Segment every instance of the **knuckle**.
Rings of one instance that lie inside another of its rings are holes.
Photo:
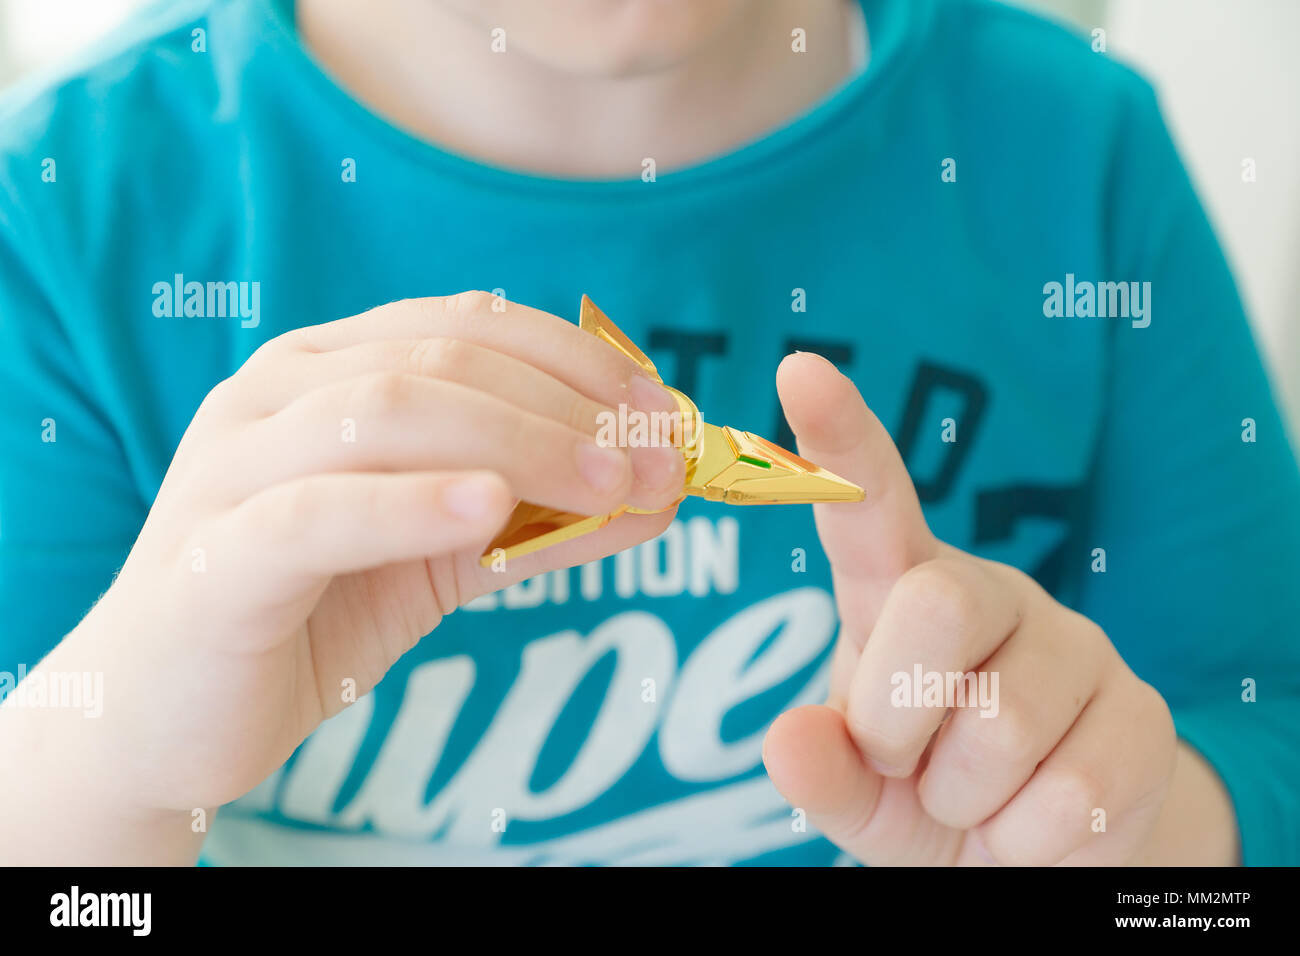
[[[371,415],[388,416],[404,405],[408,394],[409,384],[407,375],[399,372],[387,371],[372,374],[362,377],[351,388],[351,392],[347,399],[347,410],[355,417],[363,417]]]
[[[306,326],[289,330],[263,342],[244,363],[245,367],[261,368],[278,363],[286,356],[295,353],[314,353],[320,351],[315,341],[314,331],[317,326]]]
[[[450,316],[475,317],[491,311],[492,305],[496,297],[490,293],[482,290],[468,290],[438,299],[443,314]]]
[[[966,748],[973,752],[981,763],[1001,767],[1017,767],[1036,764],[1040,756],[1037,729],[1040,724],[1032,709],[1018,703],[1006,701],[1005,695],[996,716],[988,719],[972,712],[965,729],[970,738]]]
[[[420,324],[428,323],[436,324],[447,315],[446,301],[452,297],[411,297],[394,300],[374,307],[362,315],[374,313],[391,320],[406,318],[414,319]]]
[[[1148,794],[1168,785],[1175,771],[1179,756],[1179,740],[1173,716],[1167,702],[1151,687],[1147,705],[1150,715],[1142,725],[1148,728],[1148,732],[1155,743],[1154,751],[1148,761],[1145,773],[1148,785]]]
[[[1139,679],[1137,691],[1138,726],[1145,727],[1154,736],[1159,738],[1165,745],[1165,749],[1172,754],[1177,746],[1177,732],[1171,709],[1163,696],[1154,686]]]
[[[1015,590],[1043,596],[1048,596],[1039,583],[1029,574],[1019,568],[1006,564],[981,559],[981,565],[995,575],[1001,575],[1008,584]]]
[[[254,354],[276,355],[292,351],[313,352],[319,350],[316,341],[316,326],[305,326],[290,330],[272,338],[263,344]]]
[[[923,563],[905,572],[895,585],[891,598],[913,613],[923,615],[949,630],[965,630],[978,620],[981,606],[980,595],[953,560],[940,558]]]
[[[237,398],[240,388],[236,375],[231,376],[217,383],[203,398],[194,416],[196,420],[201,419],[207,420],[220,417],[234,409],[237,403]]]
[[[199,410],[226,412],[249,411],[258,407],[258,400],[278,378],[282,377],[285,364],[297,353],[309,353],[317,351],[306,339],[307,330],[299,328],[265,341],[247,358],[235,373],[215,386],[205,398]]]
[[[1096,647],[1107,647],[1111,646],[1110,640],[1104,629],[1098,624],[1089,618],[1071,609],[1067,609],[1078,629],[1079,636],[1089,645]]]
[[[1103,807],[1105,790],[1097,776],[1086,768],[1078,766],[1052,768],[1046,771],[1046,811],[1055,822],[1059,832],[1066,833],[1086,826],[1094,810]]]
[[[1142,681],[1141,690],[1145,705],[1153,722],[1162,729],[1167,730],[1172,738],[1174,735],[1174,719],[1168,703],[1160,692],[1154,686]]]
[[[245,362],[245,366],[272,361],[282,354],[293,351],[310,351],[307,329],[303,328],[295,328],[268,339],[260,344]]]
[[[260,371],[266,366],[275,363],[282,354],[293,350],[284,340],[291,336],[299,335],[302,330],[296,330],[262,342],[242,364],[240,371]]]
[[[412,372],[419,375],[436,378],[443,377],[452,369],[462,370],[470,358],[468,349],[462,341],[448,337],[435,337],[417,340],[410,345],[403,365]]]
[[[1013,810],[1011,817],[997,816],[983,835],[988,851],[998,863],[1005,866],[1047,866],[1058,862],[1086,838],[1096,809],[1105,809],[1103,788],[1096,776],[1084,768],[1076,766],[1043,766],[1027,786],[1034,788],[1030,803]],[[1026,833],[1038,835],[1029,839]]]

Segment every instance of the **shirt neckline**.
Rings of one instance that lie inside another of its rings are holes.
[[[770,172],[774,161],[819,139],[817,135],[844,118],[845,114],[876,98],[891,84],[918,44],[918,27],[929,15],[927,0],[856,0],[869,35],[870,55],[865,67],[812,108],[782,126],[727,153],[657,175],[653,189],[638,176],[621,179],[591,179],[556,177],[493,164],[445,148],[389,121],[356,99],[327,72],[301,41],[296,28],[294,0],[255,0],[263,11],[276,46],[289,57],[298,75],[306,80],[327,105],[347,121],[365,128],[375,138],[416,164],[488,186],[505,189],[564,194],[570,197],[614,198],[649,197],[669,189],[674,193],[723,181],[730,183],[747,171],[761,169]]]

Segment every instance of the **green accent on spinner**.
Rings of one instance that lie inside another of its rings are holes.
[[[771,468],[772,466],[770,462],[766,461],[742,454],[738,454],[737,460],[743,462],[753,465],[765,468]]]

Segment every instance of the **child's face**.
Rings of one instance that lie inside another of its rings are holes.
[[[576,74],[612,76],[653,73],[672,67],[718,39],[752,0],[546,0],[436,0],[484,28],[485,37],[498,26],[506,30],[506,50],[522,52],[553,68]]]

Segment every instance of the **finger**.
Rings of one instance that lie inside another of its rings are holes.
[[[948,826],[967,830],[980,824],[1010,801],[1064,736],[1100,688],[1102,673],[1111,655],[1096,626],[1069,610],[1047,616],[1035,605],[1009,640],[979,667],[983,696],[954,711],[934,741],[925,771],[918,781],[918,796],[929,814]]]
[[[831,708],[808,706],[786,711],[774,721],[764,741],[763,756],[765,767],[774,785],[791,805],[806,812],[810,823],[842,847],[857,840],[868,828],[877,806],[885,780],[866,766],[848,734],[842,716]]]
[[[618,408],[590,398],[565,382],[511,355],[458,338],[426,338],[422,339],[379,339],[320,353],[296,353],[285,358],[274,383],[269,383],[261,414],[268,417],[309,391],[372,373],[397,372],[452,382],[493,394],[517,408],[537,414],[607,442],[609,433],[617,437],[618,429],[609,426],[632,414],[650,415],[678,411],[677,403],[667,391],[644,376],[633,376],[629,387],[607,388],[608,397],[618,401]],[[661,507],[665,487],[679,488],[684,484],[685,462],[680,452],[664,445],[628,446],[628,452],[636,481],[628,503],[638,507]]]
[[[955,703],[948,698],[948,689],[963,692],[980,678],[958,680],[991,655],[1019,626],[1024,610],[1022,595],[982,560],[948,556],[923,563],[906,572],[892,589],[857,664],[848,693],[847,718],[853,740],[878,773],[899,778],[911,776],[931,738]]]
[[[472,291],[450,296],[403,300],[372,309],[366,313],[289,333],[285,342],[272,351],[288,348],[316,352],[339,349],[378,339],[455,338],[483,346],[523,361],[568,384],[594,400],[617,406],[635,376],[644,377],[642,369],[630,358],[566,319],[480,291]]]
[[[266,417],[281,410],[301,395],[322,387],[373,373],[395,372],[448,381],[488,391],[520,408],[525,408],[594,436],[604,413],[614,411],[612,405],[592,399],[562,381],[525,361],[468,340],[444,337],[430,337],[417,339],[376,339],[325,352],[300,352],[286,356],[266,390],[261,414]]]
[[[927,526],[908,472],[886,430],[870,411],[855,386],[825,359],[808,352],[786,356],[777,372],[777,387],[785,414],[797,438],[800,454],[865,489],[863,502],[813,506],[819,537],[830,561],[834,588],[846,624],[838,639],[848,650],[837,650],[831,672],[829,701],[837,705],[846,699],[854,664],[894,582],[908,569],[939,554],[939,546]]]
[[[1130,809],[1155,802],[1148,798],[1168,780],[1176,751],[1172,718],[1161,696],[1116,661],[1124,675],[1106,681],[1061,741],[1012,800],[975,832],[994,860],[1003,865],[1047,865],[1061,861],[1095,840],[1102,840]]]
[[[470,471],[445,473],[367,474],[314,474],[277,484],[256,494],[219,518],[200,537],[204,551],[204,571],[220,580],[223,595],[238,594],[247,607],[268,601],[283,602],[285,594],[311,587],[331,577],[416,558],[446,554],[488,540],[504,522],[514,502],[504,479],[490,472]]]
[[[831,707],[809,706],[787,711],[775,720],[764,742],[763,760],[773,784],[792,807],[805,811],[809,823],[856,859],[871,865],[919,864],[946,865],[955,861],[961,849],[962,834],[943,827],[925,815],[915,797],[914,786],[911,780],[892,780],[877,775],[866,764],[850,736],[841,713]]]
[[[604,514],[632,501],[632,473],[626,450],[598,445],[592,437],[544,417],[517,408],[493,395],[452,383],[396,373],[379,373],[321,388],[292,403],[281,412],[238,430],[220,456],[243,466],[235,474],[220,476],[227,495],[236,501],[258,489],[309,474],[326,472],[485,469],[504,475],[517,498],[579,514]],[[681,489],[668,485],[649,506],[664,507],[677,498]],[[681,454],[670,447],[652,451]]]
[[[911,479],[887,431],[869,410],[855,386],[826,360],[808,352],[786,356],[777,372],[777,385],[785,415],[798,439],[800,455],[865,488],[864,502],[814,506],[820,537],[838,580],[852,585],[843,592],[861,596],[869,619],[873,619],[894,581],[909,568],[937,555],[938,545],[925,522]]]

